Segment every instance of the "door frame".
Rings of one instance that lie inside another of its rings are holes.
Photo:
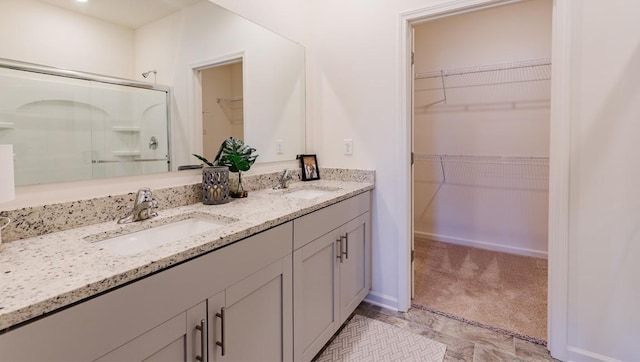
[[[552,70],[550,122],[550,173],[549,177],[548,276],[547,347],[553,356],[565,360],[568,353],[568,284],[569,246],[569,184],[571,140],[571,60],[574,0],[553,0],[552,41]],[[412,28],[414,24],[443,17],[519,2],[524,0],[455,0],[444,3],[400,14],[400,52],[399,56],[400,80],[400,123],[401,128],[400,149],[398,163],[400,167],[399,184],[405,186],[398,188],[403,207],[400,213],[398,256],[398,310],[405,311],[411,307],[411,258],[412,220],[413,216],[412,199],[411,150],[412,150],[411,59]]]

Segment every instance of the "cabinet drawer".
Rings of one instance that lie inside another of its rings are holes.
[[[370,192],[366,192],[356,196],[306,215],[294,220],[294,251],[321,236],[366,212],[370,210]]]

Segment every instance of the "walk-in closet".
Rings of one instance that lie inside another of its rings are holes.
[[[413,151],[415,268],[413,305],[541,342],[546,340],[547,284],[547,250],[551,57],[552,0],[529,0],[430,20],[414,25],[414,88]]]

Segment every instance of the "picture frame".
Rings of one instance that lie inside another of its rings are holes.
[[[320,178],[319,170],[317,162],[317,158],[315,154],[302,154],[297,157],[300,161],[301,165],[301,169],[302,181],[308,181],[321,179]]]

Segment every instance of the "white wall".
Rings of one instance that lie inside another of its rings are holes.
[[[500,163],[476,156],[527,157],[549,157],[549,111],[551,66],[542,66],[445,77],[446,101],[437,103],[444,99],[441,77],[415,80],[414,113],[414,150],[417,155],[414,168],[414,230],[416,234],[436,240],[531,256],[547,257],[548,165],[538,161],[507,160]],[[472,67],[551,57],[551,0],[534,0],[437,19],[415,26],[415,72],[419,74],[446,69]],[[443,159],[420,157],[431,154],[464,155],[473,157]]]
[[[640,125],[640,27],[637,16],[640,12],[640,3],[632,0],[600,1],[576,1],[573,59],[571,142],[569,258],[569,318],[568,343],[575,353],[570,356],[577,360],[585,360],[585,355],[596,354],[625,361],[640,361],[640,314],[638,310],[640,303],[640,190],[640,169],[638,165]]]
[[[41,2],[32,0],[0,0],[0,58],[5,58],[87,72],[133,79],[133,60],[134,38],[133,30],[85,16]]]
[[[289,39],[300,44],[306,44],[307,35],[310,28],[307,22],[309,14],[309,2],[297,0],[271,0],[267,1],[261,0],[208,0],[225,8]]]

